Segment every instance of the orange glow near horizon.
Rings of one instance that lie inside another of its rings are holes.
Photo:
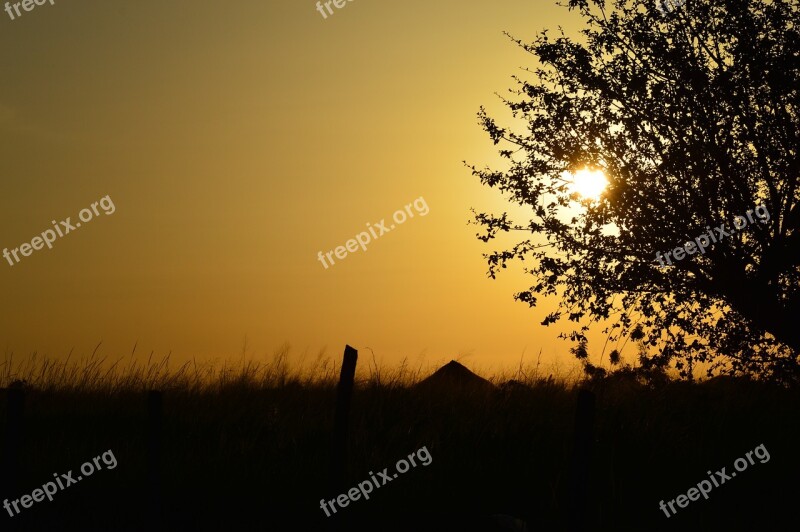
[[[322,351],[339,358],[345,344],[374,350],[376,363],[391,368],[405,359],[435,366],[456,358],[475,368],[516,367],[542,351],[541,365],[563,374],[578,366],[559,335],[573,325],[539,326],[557,302],[545,298],[534,310],[512,298],[528,284],[524,272],[510,269],[495,280],[487,280],[487,254],[495,244],[478,241],[470,210],[496,213],[516,206],[472,176],[460,161],[483,166],[502,162],[491,139],[475,120],[481,106],[504,123],[514,119],[495,95],[515,85],[512,77],[529,57],[503,34],[504,30],[528,42],[541,30],[560,26],[576,37],[581,16],[552,2],[508,1],[501,10],[491,3],[459,3],[457,25],[452,4],[415,1],[401,5],[372,1],[323,19],[312,2],[246,2],[228,10],[209,0],[160,4],[155,18],[151,6],[119,0],[93,0],[34,12],[2,26],[0,48],[7,51],[0,86],[0,154],[5,182],[0,200],[0,339],[5,357],[21,363],[37,355],[62,360],[96,353],[112,362],[125,355],[144,362],[171,354],[171,363],[270,359],[278,347],[289,344],[289,362],[298,365]],[[52,227],[51,220],[78,219],[79,211],[108,194],[117,210],[11,266],[2,256]],[[317,254],[336,249],[385,218],[388,232],[326,270]],[[422,196],[431,210],[391,229],[394,213]]]

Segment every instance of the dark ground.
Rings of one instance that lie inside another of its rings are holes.
[[[566,531],[570,513],[570,473],[577,391],[556,383],[542,381],[508,390],[466,390],[449,387],[417,388],[365,385],[356,388],[352,401],[350,454],[345,483],[348,489],[369,478],[369,471],[394,470],[396,461],[426,446],[433,463],[416,467],[328,519],[318,505],[321,498],[333,498],[327,487],[335,394],[334,386],[287,384],[269,388],[242,383],[206,391],[170,390],[164,392],[163,447],[163,530],[371,530],[505,530],[492,523],[491,514],[507,514],[526,520],[529,530]],[[589,479],[589,530],[640,531],[677,530],[782,530],[796,519],[800,467],[798,419],[799,391],[743,382],[701,384],[675,383],[652,389],[621,382],[596,389],[596,413]],[[156,530],[149,510],[147,474],[146,395],[140,392],[96,392],[75,390],[27,391],[20,481],[8,498],[17,498],[53,479],[53,473],[77,472],[82,463],[111,449],[119,464],[114,470],[101,470],[12,518],[0,513],[0,530]],[[762,443],[770,454],[769,462],[755,464],[668,519],[658,507],[659,501],[673,499],[724,466],[733,471],[733,462]]]

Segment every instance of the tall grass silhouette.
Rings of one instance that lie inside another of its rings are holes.
[[[488,515],[503,514],[522,518],[535,529],[563,530],[569,505],[569,471],[578,387],[590,387],[597,396],[589,497],[590,522],[596,530],[665,530],[671,524],[658,509],[657,501],[684,488],[698,474],[736,458],[743,449],[765,442],[773,459],[707,503],[695,505],[680,516],[687,530],[711,522],[740,531],[745,526],[768,529],[770,511],[776,520],[775,508],[791,508],[798,489],[788,481],[787,472],[800,469],[796,450],[800,439],[791,422],[800,406],[799,391],[762,383],[727,379],[704,384],[666,381],[647,385],[632,379],[610,378],[579,381],[574,375],[555,376],[533,364],[486,377],[494,386],[418,385],[437,368],[407,362],[383,368],[363,350],[350,410],[349,459],[345,473],[348,485],[393,464],[397,458],[426,445],[435,460],[430,467],[414,469],[370,499],[341,512],[350,529],[419,530],[419,523],[457,530],[492,530]],[[58,473],[73,469],[100,450],[112,449],[120,464],[115,470],[69,489],[55,502],[37,506],[16,517],[30,530],[146,530],[141,506],[146,494],[146,390],[158,389],[164,393],[162,462],[164,530],[316,530],[327,525],[318,500],[326,495],[336,387],[340,360],[322,351],[293,363],[288,345],[265,360],[173,365],[169,357],[139,361],[133,352],[121,358],[101,357],[99,347],[87,356],[51,360],[38,355],[23,358],[8,353],[0,366],[0,387],[23,386],[26,396],[20,497]]]

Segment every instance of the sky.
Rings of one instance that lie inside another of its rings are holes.
[[[339,357],[345,345],[372,350],[379,364],[392,367],[406,357],[414,364],[434,365],[455,359],[488,372],[538,360],[549,371],[565,372],[576,364],[559,332],[568,328],[539,325],[555,303],[547,300],[534,310],[512,298],[533,283],[516,268],[491,281],[483,254],[502,247],[503,242],[480,243],[470,210],[500,212],[514,208],[500,194],[480,184],[462,161],[482,166],[497,161],[496,150],[476,119],[481,104],[497,117],[511,119],[496,94],[506,92],[534,59],[509,40],[504,31],[528,42],[544,28],[577,31],[578,16],[548,0],[349,2],[324,19],[311,0],[214,2],[188,1],[55,0],[13,18],[0,11],[0,248],[21,251],[0,263],[0,345],[6,356],[88,354],[100,343],[104,357],[150,354],[184,360],[267,359],[281,346],[290,345],[292,358],[321,351]],[[336,258],[336,249],[372,227],[376,237],[344,258]],[[46,247],[43,232],[75,226]],[[416,214],[398,225],[391,218],[397,209]],[[376,225],[383,219],[396,227],[381,235]],[[333,252],[334,264],[323,265],[318,253]]]

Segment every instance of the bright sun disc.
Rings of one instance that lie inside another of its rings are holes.
[[[572,182],[570,188],[571,192],[579,194],[583,199],[598,200],[608,184],[608,182],[604,174],[601,170],[595,170],[581,169],[570,176]]]

